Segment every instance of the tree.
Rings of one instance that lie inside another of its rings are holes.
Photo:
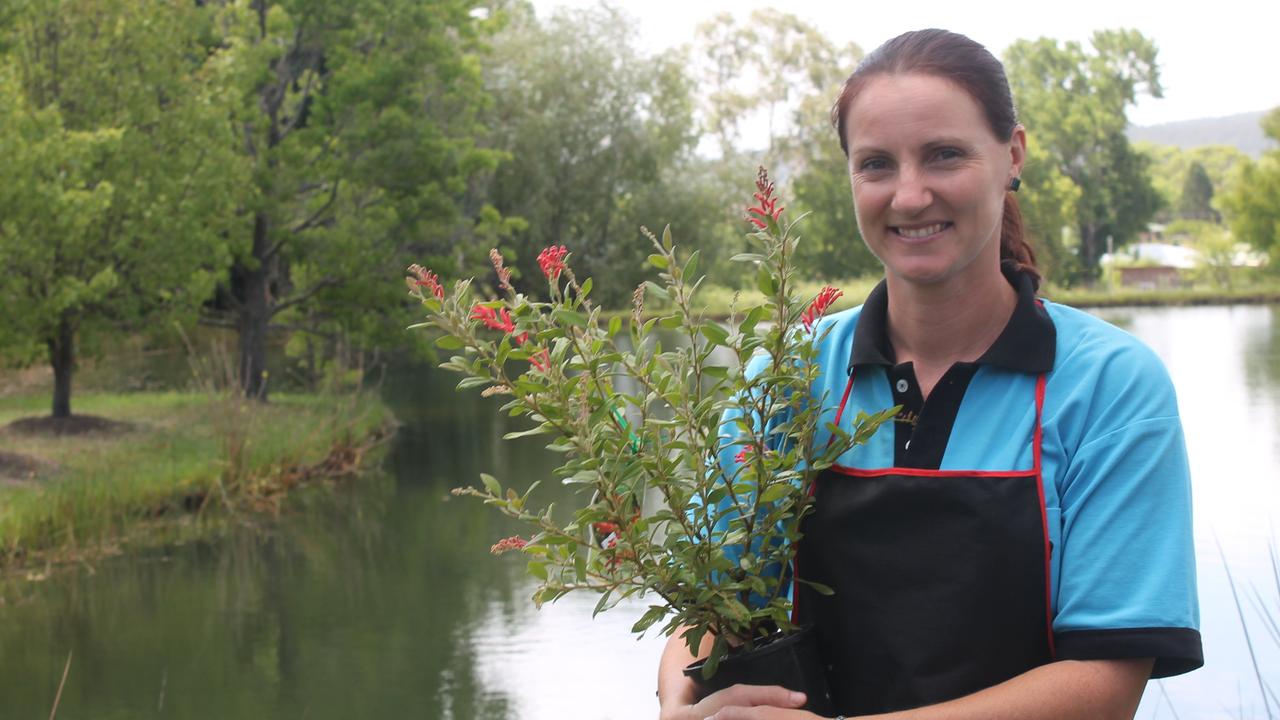
[[[1257,161],[1245,161],[1239,168],[1238,173],[1221,197],[1221,203],[1235,238],[1248,243],[1259,251],[1269,253],[1272,263],[1280,262],[1280,156],[1280,150],[1270,150]],[[1280,108],[1276,108],[1263,117],[1262,126],[1267,136],[1280,142]]]
[[[1160,197],[1151,184],[1147,168],[1150,160],[1133,150],[1124,134],[1127,110],[1142,92],[1159,98],[1161,94],[1155,44],[1135,30],[1095,31],[1089,51],[1076,42],[1059,43],[1045,38],[1034,41],[1018,40],[1005,51],[1005,63],[1022,122],[1045,149],[1059,173],[1079,189],[1073,221],[1078,237],[1079,278],[1062,278],[1092,280],[1098,273],[1098,260],[1110,239],[1117,245],[1131,240],[1148,222],[1160,205]]]
[[[1216,145],[1183,149],[1176,146],[1140,142],[1135,144],[1135,148],[1150,158],[1151,177],[1153,185],[1161,196],[1163,206],[1156,216],[1156,222],[1170,222],[1175,219],[1174,212],[1179,208],[1192,164],[1199,164],[1203,169],[1212,187],[1212,194],[1216,197],[1223,191],[1239,164],[1248,160],[1248,156],[1232,146]]]
[[[1046,280],[1067,281],[1080,275],[1078,260],[1068,249],[1065,236],[1072,229],[1081,191],[1059,168],[1034,134],[1028,138],[1027,154],[1021,177],[1023,182],[1016,197],[1023,220],[1024,235],[1035,253],[1039,269]]]
[[[792,180],[792,194],[800,211],[808,213],[800,230],[801,241],[797,250],[797,266],[810,277],[826,280],[844,279],[881,272],[880,263],[864,243],[858,229],[852,199],[847,161],[829,119],[830,99],[835,97],[834,90],[829,98],[818,95],[811,96],[802,106],[801,114],[808,119],[797,121],[797,171]]]
[[[477,114],[484,102],[478,54],[491,22],[472,0],[223,0],[217,14],[225,77],[236,104],[233,118],[243,155],[252,167],[251,197],[234,241],[234,261],[206,322],[233,328],[240,334],[240,377],[247,395],[267,399],[267,335],[276,330],[293,330],[331,337],[348,334],[361,343],[404,325],[410,311],[388,279],[401,273],[408,257],[456,272],[473,271],[483,257],[480,240],[502,229],[502,218],[482,204],[467,206],[467,187],[495,166],[500,155],[477,144],[483,133]]]
[[[810,114],[801,112],[803,101],[819,93],[828,105],[834,98],[834,92],[864,53],[854,43],[840,48],[818,29],[792,14],[769,8],[754,10],[748,18],[740,20],[723,12],[698,28],[697,37],[700,82],[704,96],[703,113],[706,130],[718,141],[725,156],[740,152],[740,130],[745,118],[762,112],[767,123],[769,144],[765,154],[768,164],[775,164],[773,154],[780,139],[805,133]]]
[[[1178,205],[1178,213],[1182,219],[1193,220],[1204,220],[1217,221],[1219,216],[1212,204],[1214,193],[1214,187],[1205,168],[1200,162],[1192,162],[1183,185]]]
[[[850,191],[846,162],[830,122],[830,108],[845,78],[862,58],[862,50],[855,44],[839,46],[820,30],[789,13],[761,8],[743,20],[724,13],[699,27],[696,56],[702,60],[698,70],[703,93],[702,113],[708,134],[718,141],[724,162],[746,159],[775,169],[780,179],[791,186],[796,210],[809,213],[801,230],[802,240],[798,246],[797,265],[807,276],[825,279],[846,278],[879,270],[879,264],[858,235]],[[768,144],[761,155],[741,149],[741,127],[754,115],[767,121]]]
[[[0,327],[10,361],[31,362],[43,348],[54,371],[53,418],[70,417],[72,380],[78,354],[104,334],[198,305],[212,287],[213,271],[227,259],[224,238],[240,178],[222,106],[197,32],[205,25],[206,12],[186,3],[157,3],[140,0],[32,0],[17,7],[6,42],[10,53],[0,58],[0,204],[0,295],[6,304]]]
[[[496,170],[489,189],[493,204],[504,216],[518,216],[527,224],[502,245],[522,277],[542,279],[534,260],[543,247],[563,244],[575,254],[574,266],[581,274],[611,278],[595,290],[604,305],[623,305],[645,273],[644,259],[652,250],[639,231],[643,224],[658,230],[669,222],[680,238],[697,238],[714,223],[724,208],[707,204],[703,168],[691,155],[694,143],[691,88],[680,52],[649,56],[637,46],[634,22],[617,9],[605,6],[581,10],[561,10],[540,22],[527,5],[512,8],[509,25],[495,37],[487,69],[487,88],[493,96],[491,144],[511,158]],[[546,285],[523,283],[517,275],[517,285],[536,295]]]

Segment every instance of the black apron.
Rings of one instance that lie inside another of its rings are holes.
[[[1043,374],[1036,383],[1033,469],[1016,471],[950,471],[898,468],[872,470],[835,467],[822,472],[813,488],[815,508],[804,520],[794,571],[797,577],[828,585],[835,593],[827,597],[800,583],[796,585],[794,617],[798,623],[818,625],[836,712],[857,715],[897,711],[950,700],[996,684],[1054,659],[1049,586],[1050,545],[1041,475],[1041,421],[1045,382]],[[838,425],[853,384],[851,375],[834,422]]]

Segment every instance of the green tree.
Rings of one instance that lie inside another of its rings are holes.
[[[1205,168],[1201,163],[1193,161],[1186,176],[1178,204],[1178,213],[1182,219],[1215,221],[1219,219],[1218,213],[1213,206],[1214,186]]]
[[[1111,240],[1116,246],[1132,239],[1146,226],[1162,202],[1148,175],[1149,158],[1134,151],[1124,134],[1127,110],[1142,93],[1161,97],[1155,44],[1135,30],[1095,31],[1089,51],[1077,42],[1060,43],[1050,39],[1018,40],[1005,51],[1005,64],[1023,123],[1046,150],[1058,172],[1073,183],[1079,191],[1073,219],[1078,243],[1079,278],[1060,278],[1067,282],[1077,279],[1091,280],[1097,276],[1098,260]]]
[[[53,417],[70,416],[72,380],[78,354],[111,331],[139,325],[162,314],[194,308],[211,290],[215,269],[226,262],[225,236],[242,176],[234,154],[226,116],[198,34],[206,24],[206,12],[188,3],[157,3],[140,0],[28,0],[13,9],[5,56],[0,57],[0,244],[0,295],[6,304],[0,327],[9,360],[30,363],[43,349],[54,372]]]
[[[680,238],[698,238],[724,209],[708,203],[704,169],[691,155],[695,140],[691,87],[680,52],[650,56],[637,45],[635,23],[618,9],[605,6],[580,10],[562,10],[539,22],[527,5],[514,7],[507,27],[493,38],[486,85],[494,98],[490,142],[510,158],[497,169],[489,189],[493,204],[505,216],[517,216],[528,223],[503,245],[521,276],[540,280],[518,285],[536,295],[545,287],[535,261],[542,247],[565,244],[575,255],[575,266],[582,274],[611,278],[596,290],[606,305],[624,304],[644,274],[644,259],[652,249],[640,233],[641,224],[657,229],[669,222]]]
[[[796,149],[797,170],[791,181],[793,195],[799,211],[808,213],[800,232],[800,242],[797,249],[797,267],[809,277],[827,280],[843,279],[880,272],[881,265],[862,240],[854,212],[847,162],[829,119],[830,101],[836,95],[834,90],[826,97],[816,93],[802,104],[801,114],[808,119],[797,122]]]
[[[236,329],[240,342],[240,375],[247,395],[267,397],[266,359],[269,333],[278,329],[367,344],[405,324],[411,310],[395,298],[401,291],[385,280],[402,272],[407,257],[431,263],[445,272],[473,271],[483,257],[483,239],[504,229],[501,218],[481,202],[469,206],[468,186],[494,167],[500,155],[477,144],[483,131],[477,115],[484,103],[478,54],[491,23],[473,0],[224,0],[217,6],[224,75],[235,100],[233,119],[243,155],[252,167],[251,198],[234,239],[234,261],[207,322]]]
[[[830,107],[845,78],[862,58],[863,52],[856,44],[838,45],[819,29],[791,14],[763,8],[742,19],[723,13],[698,28],[696,57],[700,58],[701,102],[706,132],[718,142],[723,162],[760,163],[785,170],[779,177],[790,187],[796,210],[808,213],[797,252],[797,265],[807,276],[825,279],[846,278],[880,270],[879,263],[861,241],[854,216],[846,162],[830,122]],[[768,143],[761,155],[741,150],[741,125],[753,114],[767,121]]]
[[[1175,220],[1174,211],[1179,208],[1192,164],[1201,165],[1210,182],[1215,198],[1222,192],[1235,172],[1238,165],[1248,160],[1248,156],[1232,146],[1220,145],[1204,146],[1186,149],[1170,145],[1158,145],[1147,142],[1135,143],[1135,148],[1150,158],[1152,184],[1161,195],[1163,207],[1154,218],[1159,222],[1169,222]]]
[[[828,106],[840,84],[864,54],[856,44],[838,46],[825,33],[794,15],[770,8],[754,10],[748,18],[740,19],[723,12],[698,27],[696,45],[705,129],[719,142],[723,156],[739,152],[741,126],[747,117],[762,112],[769,131],[765,162],[776,165],[773,155],[778,143],[812,131],[806,123],[813,117],[801,107],[806,100],[820,93]]]
[[[1080,274],[1077,256],[1069,252],[1066,237],[1073,232],[1076,208],[1082,194],[1079,188],[1063,173],[1033,132],[1028,139],[1027,155],[1021,176],[1023,183],[1016,197],[1023,218],[1024,234],[1036,255],[1038,266],[1044,278],[1055,281],[1068,281]]]
[[[1221,204],[1226,215],[1234,237],[1269,255],[1273,264],[1280,262],[1280,193],[1280,150],[1270,150],[1257,161],[1246,161],[1241,164],[1235,177],[1221,197]],[[1280,142],[1280,108],[1276,108],[1263,117],[1262,126],[1267,136]]]

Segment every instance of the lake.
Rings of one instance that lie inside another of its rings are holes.
[[[296,510],[275,523],[249,518],[209,541],[140,551],[59,573],[39,582],[11,578],[0,592],[0,718],[47,718],[68,657],[72,656],[58,718],[352,718],[653,720],[656,665],[665,637],[633,638],[628,629],[646,605],[632,602],[591,620],[595,598],[570,596],[536,611],[528,599],[533,587],[518,556],[491,557],[490,543],[520,530],[478,502],[450,497],[449,490],[489,472],[513,484],[546,476],[556,460],[536,441],[502,442],[502,434],[525,426],[495,412],[499,403],[452,391],[458,376],[421,366],[389,375],[383,390],[404,424],[387,450],[384,469],[356,483],[297,498]],[[1164,359],[1177,387],[1193,470],[1196,538],[1206,667],[1189,675],[1149,684],[1138,718],[1247,718],[1268,716],[1226,570],[1230,570],[1261,674],[1280,693],[1280,635],[1268,631],[1262,611],[1280,620],[1280,588],[1271,563],[1280,498],[1280,306],[1105,310],[1097,314],[1141,337]]]

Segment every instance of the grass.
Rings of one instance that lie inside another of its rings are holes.
[[[0,565],[31,565],[35,562],[68,560],[110,551],[148,526],[191,525],[211,507],[223,513],[277,508],[289,488],[315,474],[307,469],[341,470],[359,457],[362,446],[390,423],[390,412],[372,395],[273,395],[269,404],[232,400],[230,395],[195,392],[156,392],[152,393],[89,393],[76,396],[75,413],[99,415],[134,426],[130,431],[69,436],[34,436],[5,431],[2,438],[6,451],[36,458],[51,468],[34,481],[0,486]],[[47,413],[47,394],[0,398],[0,427],[21,417]]]

